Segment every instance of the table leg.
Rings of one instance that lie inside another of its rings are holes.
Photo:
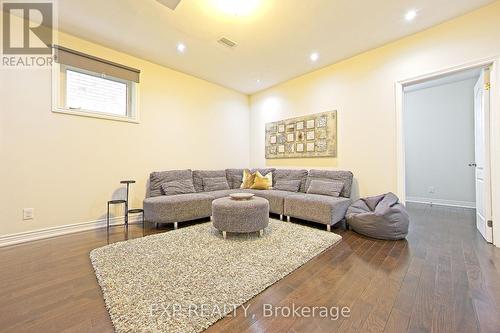
[[[109,233],[109,203],[107,203],[107,230]]]

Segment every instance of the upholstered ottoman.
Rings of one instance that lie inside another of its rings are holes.
[[[217,199],[212,202],[212,212],[213,226],[222,232],[225,239],[228,232],[237,233],[247,233],[259,231],[259,236],[262,236],[264,229],[268,226],[269,218],[269,204],[266,199],[255,197],[245,200],[236,200],[229,197],[226,197]]]

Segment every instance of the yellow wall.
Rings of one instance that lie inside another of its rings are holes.
[[[132,178],[138,182],[132,186],[132,207],[141,207],[145,192],[145,183],[150,171],[180,168],[211,169],[249,166],[248,96],[219,86],[82,40],[65,34],[59,34],[59,44],[100,57],[140,69],[141,77],[139,100],[140,124],[130,123],[51,113],[51,70],[0,69],[0,235],[96,220],[105,217],[107,199],[121,196],[119,180]],[[35,207],[35,220],[22,221],[22,207]]]
[[[351,170],[355,173],[357,190],[354,195],[368,195],[397,190],[395,82],[484,58],[500,55],[500,1],[491,5],[427,30],[297,78],[251,96],[250,135],[250,160],[252,166],[262,166],[320,168],[335,168]],[[307,114],[328,111],[338,109],[338,158],[264,160],[264,123]]]
[[[395,82],[408,78],[482,58],[500,55],[500,1],[489,6],[428,30],[289,81],[250,97],[250,115],[247,96],[195,78],[65,34],[59,34],[59,44],[142,70],[139,101],[140,124],[128,123],[51,113],[51,70],[0,70],[0,235],[97,220],[104,217],[106,200],[121,196],[119,180],[131,178],[139,182],[132,187],[132,206],[142,206],[148,173],[152,171],[178,168],[209,169],[252,166],[264,166],[349,169],[354,172],[356,179],[355,195],[367,195],[396,190],[396,151]],[[264,160],[264,126],[266,122],[334,109],[338,110],[338,157],[334,159],[314,159]],[[22,221],[22,207],[35,207],[35,220]]]

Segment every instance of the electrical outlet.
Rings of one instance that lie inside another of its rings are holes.
[[[428,192],[432,194],[435,193],[435,187],[431,186],[428,187]]]
[[[34,208],[24,208],[23,211],[23,220],[29,220],[34,219]]]

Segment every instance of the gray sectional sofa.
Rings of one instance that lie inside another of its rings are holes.
[[[225,197],[232,193],[243,192],[250,192],[269,201],[269,207],[270,213],[279,214],[281,219],[285,216],[298,218],[323,224],[330,230],[331,226],[344,219],[347,210],[351,203],[350,199],[353,175],[350,171],[280,169],[269,168],[265,169],[250,169],[252,173],[259,170],[262,175],[273,172],[273,186],[291,183],[298,185],[297,191],[281,190],[276,189],[268,190],[240,189],[244,169],[209,170],[176,170],[151,173],[147,193],[143,203],[146,222],[159,223],[174,223],[174,228],[178,228],[178,223],[208,217],[212,215],[211,206],[212,201],[218,198]],[[163,195],[162,184],[169,182],[186,180],[192,179],[194,187],[193,193],[170,195]],[[228,188],[223,190],[207,191],[203,180],[207,179],[227,179]],[[336,196],[306,193],[311,189],[311,182],[316,180],[313,186],[328,187],[321,190],[336,190],[328,188],[332,184],[340,185]]]

